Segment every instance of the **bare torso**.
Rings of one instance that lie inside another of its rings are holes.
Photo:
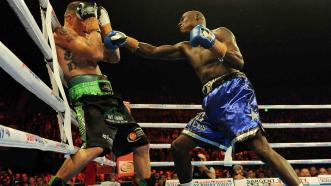
[[[229,67],[225,65],[227,59],[225,56],[224,61],[217,58],[213,52],[208,49],[206,49],[201,46],[196,47],[192,47],[189,41],[185,41],[180,44],[180,48],[194,69],[202,84],[204,84],[211,80],[215,78],[231,72],[238,71],[234,68]],[[222,42],[226,43],[228,50],[241,55],[239,49],[236,44],[234,37],[230,31],[223,27],[215,30],[214,31],[217,39]]]
[[[101,75],[101,72],[97,63],[95,63],[80,59],[78,59],[74,56],[79,56],[79,52],[75,54],[70,51],[70,49],[64,49],[58,46],[57,51],[59,64],[63,72],[66,79],[67,80],[71,79],[72,77],[84,74],[97,74]],[[71,56],[72,58],[69,57]]]
[[[87,42],[89,35],[87,34],[84,36],[78,35],[75,31],[70,29],[64,30],[58,30],[55,34],[55,38],[58,61],[60,66],[63,71],[65,79],[68,80],[75,76],[86,74],[97,74],[101,75],[102,74],[97,63],[99,61],[103,60],[103,55],[100,55],[104,49],[102,43],[90,43],[93,45],[93,49],[96,55],[93,55],[93,52],[89,55],[85,46],[83,45],[87,43],[79,45],[80,41]],[[78,44],[74,42],[77,40]],[[60,29],[65,29],[64,27]]]

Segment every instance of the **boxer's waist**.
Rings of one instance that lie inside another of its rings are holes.
[[[70,99],[74,102],[84,95],[96,95],[100,96],[105,95],[113,95],[113,92],[110,81],[106,78],[108,77],[104,75],[89,74],[85,74],[83,75],[79,75],[74,77],[70,79],[68,83],[69,89],[69,93]]]
[[[204,84],[202,88],[202,92],[204,95],[208,95],[211,91],[225,82],[237,77],[241,77],[246,78],[246,75],[244,73],[237,71],[236,72],[228,73],[230,74],[225,74],[219,77],[213,79]]]

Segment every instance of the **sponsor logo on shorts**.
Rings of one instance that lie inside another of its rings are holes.
[[[102,139],[103,137],[106,141],[107,139],[107,141],[109,144],[113,144],[113,140],[110,136],[106,134],[102,134]]]
[[[250,114],[246,114],[251,117],[252,120],[258,121],[259,120],[259,116],[258,112],[253,110],[252,108]]]
[[[99,82],[100,89],[105,92],[112,92],[112,88],[110,84],[110,83],[103,82]]]
[[[139,140],[144,134],[143,130],[140,128],[136,128],[135,130],[130,133],[129,134],[127,137],[128,142],[135,142]]]
[[[193,122],[191,125],[192,127],[197,129],[201,131],[205,131],[207,129],[206,126],[200,124],[196,122]]]
[[[107,115],[105,120],[110,123],[128,123],[128,121],[124,118],[125,117],[119,114],[109,114]]]

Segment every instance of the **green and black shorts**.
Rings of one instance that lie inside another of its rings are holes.
[[[132,152],[133,148],[148,144],[148,141],[143,131],[130,114],[124,105],[122,100],[114,95],[110,82],[107,80],[106,76],[86,74],[88,75],[81,75],[73,77],[69,81],[69,95],[77,115],[77,119],[79,123],[79,129],[81,137],[84,143],[81,148],[101,147],[105,150],[100,156],[107,154],[111,151],[117,156],[123,155]]]

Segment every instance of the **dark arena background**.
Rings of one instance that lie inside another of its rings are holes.
[[[113,29],[121,31],[141,41],[156,45],[177,43],[188,39],[188,36],[180,33],[177,25],[182,14],[188,10],[198,10],[205,14],[208,28],[228,27],[234,34],[245,61],[244,71],[252,82],[260,105],[304,104],[331,104],[331,0],[276,0],[272,1],[254,0],[238,0],[234,1],[218,0],[142,0],[138,1],[128,0],[97,0],[98,5],[104,6],[109,13]],[[200,104],[202,100],[201,85],[188,61],[161,61],[142,58],[123,48],[121,52],[121,61],[117,64],[100,63],[101,70],[108,76],[116,93],[132,103]],[[59,135],[55,111],[27,90],[1,69],[0,74],[0,124],[38,135],[50,139],[59,140]],[[1,12],[0,41],[12,51],[36,74],[47,84],[50,85],[49,79],[42,54],[29,36],[14,12],[5,0],[0,0]],[[15,173],[26,173],[32,176],[39,175],[54,174],[63,161],[63,154],[16,148],[0,147],[0,174],[10,169]],[[266,123],[315,122],[331,122],[331,109],[297,110],[260,110],[261,120]],[[270,143],[301,142],[331,142],[331,128],[320,128],[318,129],[267,129],[267,135]],[[196,114],[197,110],[132,110],[132,114],[138,122],[177,122],[186,123]],[[287,159],[326,159],[331,157],[330,147],[319,147],[317,148],[281,148],[275,149]],[[180,133],[180,129],[144,129],[151,143],[170,143]],[[151,161],[173,161],[168,149],[151,149]],[[50,0],[59,20],[63,25],[63,15],[69,0]],[[37,23],[41,26],[39,3],[35,0],[25,0]],[[251,160],[257,157],[244,147],[239,147],[233,159],[242,160]],[[156,183],[164,175],[168,176],[174,174],[173,167],[155,167]],[[222,160],[221,151],[206,148],[198,151],[208,154],[208,161]],[[305,168],[328,168],[331,175],[331,164],[317,164],[315,165],[299,165],[293,166],[300,171]],[[232,167],[215,166],[220,178],[225,176],[227,171],[233,176]],[[265,175],[271,175],[266,167],[252,166],[244,166],[245,171],[252,169],[257,173],[265,171]],[[73,126],[74,136],[78,138],[77,130]]]

